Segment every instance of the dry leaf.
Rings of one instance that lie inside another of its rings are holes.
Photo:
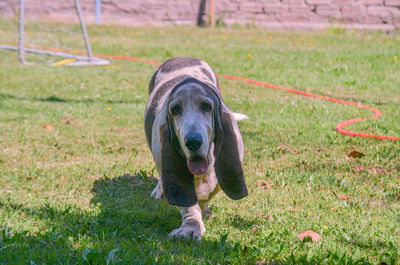
[[[317,154],[325,153],[325,150],[322,148],[318,148],[313,152]]]
[[[309,241],[316,242],[322,239],[322,236],[310,230],[306,231],[305,232],[298,235],[297,236],[301,242],[307,242]]]
[[[253,233],[256,233],[257,231],[257,225],[254,225],[252,228]]]
[[[338,198],[348,201],[350,201],[350,198],[347,196],[340,195],[336,194],[333,190],[334,195]]]
[[[375,167],[368,168],[368,172],[371,174],[379,176],[384,176],[389,174],[389,172],[384,168],[377,166],[373,166]]]
[[[71,125],[72,121],[72,117],[68,115],[65,115],[62,120],[62,122],[68,125]]]
[[[348,157],[353,158],[360,158],[365,156],[366,155],[362,153],[355,150],[352,150],[348,155]]]
[[[48,124],[44,125],[43,124],[43,128],[47,129],[48,130],[54,130],[54,127]]]
[[[353,172],[357,174],[361,174],[362,173],[366,170],[365,167],[358,165],[353,168]]]
[[[264,218],[268,220],[269,220],[270,216],[269,214],[265,214],[265,215],[261,213],[260,213],[256,215],[256,218]]]
[[[283,153],[286,152],[293,154],[295,154],[297,150],[294,148],[292,148],[286,145],[282,144],[281,144],[277,146],[277,150],[283,152]]]
[[[335,196],[337,197],[344,200],[349,201],[350,201],[350,198],[346,196],[338,195]]]
[[[263,187],[264,189],[271,190],[273,186],[273,184],[268,182],[264,180],[259,180],[256,182],[256,186],[259,187]]]

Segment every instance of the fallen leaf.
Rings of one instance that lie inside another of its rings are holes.
[[[258,213],[256,216],[256,218],[264,218],[268,220],[269,220],[270,216],[269,214],[265,214],[265,215],[261,213]]]
[[[346,196],[339,195],[335,195],[339,198],[347,201],[350,201],[350,198]]]
[[[368,172],[371,174],[380,176],[384,176],[390,174],[386,169],[378,166],[373,166],[375,167],[368,168]]]
[[[297,236],[301,242],[307,242],[309,241],[316,242],[322,239],[322,236],[310,230],[309,230],[302,233],[297,235]]]
[[[358,165],[353,168],[353,172],[357,174],[361,174],[362,173],[366,170],[365,167]]]
[[[254,225],[252,228],[253,233],[256,233],[257,231],[257,225]]]
[[[336,197],[340,199],[347,200],[345,201],[350,201],[350,197],[336,194],[337,193],[333,192]]]
[[[271,190],[273,186],[273,184],[268,182],[264,180],[259,180],[257,181],[256,182],[256,186],[259,187],[263,187],[264,189]]]
[[[62,122],[68,125],[71,125],[72,117],[68,115],[67,115],[63,117]]]
[[[43,124],[43,128],[47,129],[48,130],[54,130],[54,127],[48,124],[44,125]]]
[[[360,158],[365,156],[366,155],[362,153],[355,150],[352,150],[348,155],[348,157],[353,158]]]
[[[313,152],[317,154],[325,153],[325,150],[322,148],[318,148]]]
[[[292,148],[286,145],[282,144],[281,144],[279,145],[278,145],[276,149],[281,152],[285,153],[286,152],[293,154],[294,154],[298,151],[294,148]]]

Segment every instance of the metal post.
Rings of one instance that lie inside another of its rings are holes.
[[[19,55],[19,59],[22,64],[26,64],[25,58],[24,43],[24,2],[25,1],[21,0],[19,2],[19,34],[18,39],[19,37],[18,49]]]
[[[96,0],[96,25],[99,25],[100,24],[100,20],[101,4],[101,0]]]
[[[79,2],[79,0],[75,0],[75,5],[76,9],[80,22],[80,24],[86,47],[88,56],[89,57],[89,61],[92,61],[93,59],[92,51],[90,45],[85,25],[83,19]]]

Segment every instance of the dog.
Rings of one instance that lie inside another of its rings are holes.
[[[151,79],[149,86],[149,98],[145,112],[145,131],[147,142],[153,156],[159,176],[159,180],[157,185],[150,196],[156,199],[165,199],[169,204],[177,206],[182,216],[182,225],[168,235],[172,238],[187,238],[200,241],[205,232],[204,224],[201,218],[210,214],[208,202],[221,188],[230,199],[238,200],[248,195],[242,167],[243,155],[244,150],[242,138],[236,120],[248,118],[243,114],[235,114],[225,105],[222,99],[217,77],[206,62],[194,58],[176,57],[166,61],[158,68]]]

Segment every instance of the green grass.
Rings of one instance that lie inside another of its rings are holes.
[[[110,62],[117,68],[97,67],[51,67],[46,63],[57,59],[44,57],[33,66],[20,66],[15,52],[0,50],[0,226],[0,264],[256,264],[265,261],[287,264],[357,264],[398,263],[400,252],[400,149],[399,143],[345,137],[335,132],[336,124],[347,119],[372,116],[371,112],[227,80],[219,79],[225,101],[234,111],[246,113],[251,119],[239,124],[246,147],[244,169],[250,195],[241,201],[231,201],[221,192],[211,202],[215,217],[205,222],[207,232],[200,243],[167,239],[168,233],[180,225],[180,215],[176,208],[148,197],[156,183],[149,177],[157,172],[144,138],[143,115],[147,99],[147,86],[155,68],[146,64],[117,61]],[[95,53],[138,57],[161,62],[173,56],[191,56],[206,60],[217,73],[246,77],[273,84],[364,104],[381,110],[382,118],[349,127],[355,131],[399,137],[400,128],[400,63],[399,36],[331,30],[315,33],[271,32],[259,29],[225,28],[209,29],[189,27],[137,28],[110,26],[88,27]],[[63,41],[63,46],[76,49],[82,45],[79,35],[65,38],[60,34],[50,36],[35,24],[29,24],[26,29],[31,39],[41,39],[43,45],[51,45],[55,38]],[[310,229],[322,235],[320,243],[301,243],[296,235]],[[15,42],[15,33],[9,23],[0,23],[0,36],[10,36],[8,42]],[[356,159],[346,157],[354,149],[366,155]],[[257,184],[261,179],[271,184],[269,189]],[[339,199],[334,194],[350,196],[350,202]],[[71,32],[78,26],[60,25]],[[49,123],[56,129],[49,131],[42,127]]]

